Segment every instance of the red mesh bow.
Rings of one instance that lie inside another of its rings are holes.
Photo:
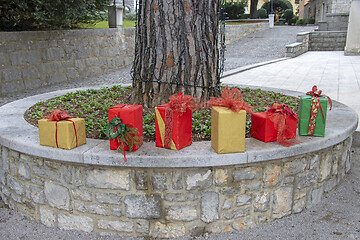
[[[298,119],[297,114],[294,113],[286,104],[280,103],[274,103],[271,109],[268,109],[269,117],[270,120],[274,123],[274,127],[277,132],[277,142],[282,145],[286,147],[292,146],[292,145],[300,143],[299,141],[293,139],[289,140],[286,140],[287,132],[288,131],[289,131],[286,126],[286,122],[291,116],[297,119]]]
[[[211,97],[209,101],[206,103],[208,107],[217,106],[222,107],[226,107],[230,109],[235,112],[239,112],[240,110],[244,110],[248,112],[248,113],[252,113],[253,107],[244,101],[242,95],[241,91],[237,88],[233,88],[231,89],[227,87],[225,87],[221,96],[222,97]]]
[[[321,94],[322,92],[322,90],[318,90],[316,85],[315,84],[312,88],[312,91],[307,92],[306,95],[310,95],[314,97],[324,97],[328,98],[329,105],[330,107],[330,111],[332,107],[332,101],[329,96],[328,96]]]
[[[71,118],[73,117],[69,115],[65,110],[61,111],[57,109],[54,109],[50,115],[44,118],[48,119],[48,121],[59,121],[64,120],[70,118]]]
[[[323,92],[320,90],[318,90],[316,85],[314,85],[312,89],[312,91],[307,92],[306,95],[310,95],[313,96],[312,98],[309,126],[308,135],[311,136],[314,134],[315,126],[316,126],[317,116],[319,108],[320,108],[323,117],[324,125],[325,123],[325,116],[322,107],[320,103],[320,97],[327,97],[330,107],[330,111],[332,107],[332,102],[330,98],[330,97],[320,94]]]
[[[269,113],[282,113],[286,114],[288,116],[292,116],[296,119],[298,120],[298,118],[297,114],[294,113],[286,104],[282,103],[274,103],[271,108],[267,108]]]
[[[55,136],[56,144],[57,148],[59,148],[58,141],[58,125],[57,125],[59,121],[63,120],[71,122],[73,125],[76,141],[76,148],[78,145],[78,138],[76,128],[74,121],[68,119],[68,118],[72,118],[65,110],[61,111],[57,109],[54,109],[50,115],[44,118],[48,119],[48,121],[56,121],[55,127],[56,125]]]
[[[172,94],[169,98],[170,102],[168,103],[170,108],[174,111],[181,113],[183,113],[187,111],[187,109],[190,109],[191,111],[195,111],[201,108],[203,106],[198,98],[193,98],[192,96],[188,95],[183,95],[182,91],[178,93],[173,95]]]

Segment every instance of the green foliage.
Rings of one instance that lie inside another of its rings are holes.
[[[258,16],[260,19],[267,18],[267,10],[263,8],[261,8],[257,10]]]
[[[106,130],[108,123],[108,114],[107,114],[102,118],[98,119],[95,123],[95,124],[98,128],[99,135],[99,139],[102,139],[105,135],[106,137]]]
[[[196,132],[202,132],[207,136],[211,136],[211,115],[208,115],[207,111],[200,111],[202,112],[197,112],[193,113],[192,122],[192,130]],[[204,119],[206,120],[203,120]]]
[[[143,117],[143,134],[148,136],[152,138],[155,138],[155,114],[153,113],[149,113]]]
[[[315,19],[299,19],[296,21],[296,25],[300,25],[313,24],[315,23]]]
[[[292,10],[290,9],[286,9],[283,14],[283,16],[286,20],[286,21],[288,24],[289,26],[291,23],[291,19],[292,19],[294,15]]]
[[[308,20],[308,24],[315,24],[315,19],[306,19]]]
[[[250,14],[242,14],[241,17],[241,19],[249,19],[250,18]]]
[[[294,15],[292,19],[290,21],[291,26],[292,25],[296,24],[296,23],[299,18],[298,16]]]
[[[281,16],[286,9],[288,9],[293,10],[292,3],[287,0],[271,0],[271,1],[271,2],[266,1],[262,6],[261,8],[267,9],[270,13],[271,5],[271,3],[272,1],[273,2],[273,8],[274,12],[277,11],[280,15]]]
[[[225,11],[227,14],[227,19],[241,19],[245,11],[244,6],[245,8],[247,4],[246,1],[242,0],[244,1],[232,2],[226,2],[225,5]]]
[[[90,23],[105,20],[107,15],[106,9],[109,2],[108,0],[40,0],[25,1],[23,0],[8,0],[1,4],[0,5],[0,30],[5,31],[41,30],[68,29],[77,28],[79,24]]]
[[[124,15],[123,20],[134,21],[136,21],[136,14],[130,14],[126,13],[128,14]]]

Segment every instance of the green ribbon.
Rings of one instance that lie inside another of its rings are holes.
[[[124,159],[125,163],[126,161],[125,146],[122,140],[121,141],[121,136],[125,135],[126,131],[126,125],[122,123],[121,124],[121,119],[117,116],[115,116],[107,126],[105,133],[109,139],[118,139],[122,145],[123,149]]]
[[[122,120],[117,116],[115,116],[107,126],[106,130],[105,131],[106,136],[110,139],[115,139],[119,136],[121,136],[125,134],[126,130],[126,125],[121,122]]]

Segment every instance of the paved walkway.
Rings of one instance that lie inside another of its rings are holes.
[[[271,88],[278,88],[303,92],[310,91],[313,85],[317,85],[319,89],[323,90],[323,93],[331,97],[331,99],[338,101],[347,105],[354,109],[360,117],[360,56],[345,56],[343,51],[319,52],[312,51],[295,58],[285,60],[255,68],[222,78],[222,82],[226,84],[235,84],[248,85]],[[360,132],[360,127],[356,130]]]

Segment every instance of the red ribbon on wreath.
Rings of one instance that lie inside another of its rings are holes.
[[[225,87],[222,93],[221,97],[210,97],[210,100],[205,104],[209,107],[216,106],[221,107],[225,107],[230,109],[234,112],[239,112],[240,110],[244,110],[251,114],[252,114],[253,107],[244,101],[243,98],[241,91],[237,88],[233,88],[231,89],[227,87]]]
[[[300,143],[300,142],[294,139],[286,140],[285,138],[288,130],[286,126],[286,123],[289,117],[293,117],[297,119],[298,119],[297,114],[294,113],[286,104],[282,103],[274,103],[270,109],[268,107],[269,119],[274,123],[274,127],[276,131],[277,129],[277,142],[282,145],[286,147],[287,147]]]
[[[49,116],[45,117],[48,121],[56,121],[55,140],[56,138],[56,147],[59,148],[58,143],[58,127],[57,125],[59,121],[67,121],[72,122],[75,134],[76,140],[76,148],[78,145],[78,140],[76,128],[74,121],[68,119],[68,118],[72,118],[65,110],[61,111],[57,109],[53,109],[52,113]]]
[[[318,90],[316,85],[315,84],[312,88],[312,91],[307,92],[306,95],[309,95],[313,96],[312,100],[310,117],[308,133],[308,136],[312,136],[314,133],[314,131],[316,124],[317,115],[319,111],[319,107],[320,108],[323,118],[324,124],[325,122],[325,118],[324,113],[322,107],[320,103],[320,97],[327,97],[330,107],[330,111],[332,107],[332,102],[329,96],[324,95],[320,94],[323,92],[320,90]]]
[[[173,126],[173,115],[174,111],[180,114],[181,115],[187,111],[188,110],[195,111],[201,108],[203,104],[201,103],[200,99],[196,98],[193,97],[189,95],[185,95],[181,92],[178,93],[170,96],[169,99],[168,106],[165,110],[165,125],[164,144],[164,148],[171,149],[171,145]]]

